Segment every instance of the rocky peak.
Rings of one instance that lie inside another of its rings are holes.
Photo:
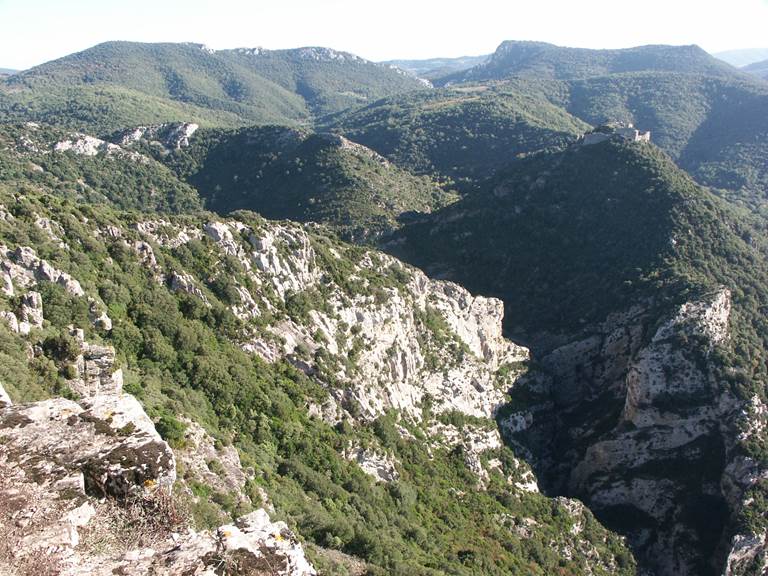
[[[140,141],[146,141],[152,144],[157,144],[169,150],[184,148],[189,146],[190,139],[198,129],[200,125],[193,123],[164,123],[155,125],[141,126],[118,133],[114,138],[115,142],[122,146],[128,146]]]

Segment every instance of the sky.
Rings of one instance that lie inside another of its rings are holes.
[[[539,40],[566,46],[593,48],[618,48],[649,44],[697,44],[710,52],[767,46],[768,0],[402,0],[171,0],[0,0],[0,67],[23,69],[111,40],[128,40],[146,42],[197,42],[215,49],[258,46],[271,49],[305,46],[325,46],[358,54],[373,61],[488,54],[503,40]]]

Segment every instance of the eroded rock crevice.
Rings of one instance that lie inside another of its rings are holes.
[[[735,520],[745,503],[747,488],[760,477],[760,471],[733,473],[743,458],[737,449],[740,425],[751,416],[722,380],[714,353],[728,343],[731,294],[724,289],[660,316],[640,307],[612,316],[583,336],[540,355],[536,368],[512,389],[512,402],[499,420],[506,439],[517,449],[526,452],[536,470],[541,488],[548,494],[577,498],[585,502],[604,524],[626,536],[647,574],[705,576],[723,573],[739,543],[752,537],[750,553],[765,558],[765,546],[751,535],[737,534]]]

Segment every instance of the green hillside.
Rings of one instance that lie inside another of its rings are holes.
[[[315,118],[352,107],[363,105],[384,97],[425,88],[425,84],[406,74],[385,64],[377,64],[348,53],[320,47],[306,47],[286,50],[243,49],[220,51],[217,55],[250,69],[302,98]]]
[[[454,183],[463,191],[470,189],[477,182],[486,178],[519,155],[550,147],[558,147],[573,141],[589,127],[539,95],[523,94],[517,91],[485,86],[468,86],[460,88],[419,93],[382,100],[370,106],[341,115],[334,119],[332,127],[355,141],[375,150],[397,164],[419,174],[435,174],[447,182]]]
[[[768,80],[768,59],[763,61],[757,62],[749,65],[743,68],[743,70],[749,73],[757,76],[764,79]]]
[[[73,150],[56,151],[57,143],[81,142],[90,137],[48,126],[0,124],[0,182],[21,186],[53,190],[59,195],[72,201],[113,206],[125,210],[152,210],[160,212],[181,213],[199,210],[202,205],[198,193],[190,186],[178,180],[171,170],[153,159],[115,147],[107,149],[108,143],[92,139],[98,146],[91,155],[80,154]]]
[[[246,50],[213,51],[197,44],[108,42],[36,67],[8,78],[0,86],[0,120],[32,120],[56,123],[102,133],[133,125],[172,121],[195,121],[206,126],[236,126],[255,123],[300,123],[310,121],[312,116],[338,111],[354,103],[424,87],[419,81],[392,69],[327,49],[303,49],[273,52]]]
[[[399,233],[407,240],[405,252],[410,260],[434,273],[457,280],[476,292],[503,297],[507,305],[509,330],[520,335],[577,330],[581,324],[596,322],[630,303],[652,296],[671,302],[698,290],[724,284],[743,291],[743,306],[768,296],[768,274],[757,224],[700,187],[655,146],[610,142],[589,146],[577,146],[558,153],[543,153],[519,160],[486,185],[483,192],[470,196],[418,223],[411,224]],[[754,313],[755,333],[768,334],[763,317]]]
[[[540,42],[514,41],[504,41],[487,62],[465,71],[449,75],[437,80],[435,84],[442,85],[459,82],[501,80],[516,76],[525,76],[566,80],[630,72],[653,71],[668,71],[728,76],[738,72],[733,67],[710,55],[697,46],[679,46],[653,45],[614,50],[597,50],[578,48],[568,48]]]
[[[510,485],[504,475],[522,466],[507,447],[492,451],[500,466],[483,488],[467,466],[462,451],[429,444],[427,425],[436,422],[425,403],[423,424],[391,411],[371,421],[345,417],[333,426],[309,410],[330,401],[340,365],[354,371],[365,336],[348,324],[338,346],[360,341],[356,354],[333,353],[322,346],[316,356],[329,367],[309,375],[291,364],[313,353],[297,348],[294,355],[269,362],[244,348],[258,338],[276,346],[282,345],[278,331],[284,323],[308,321],[309,313],[335,306],[417,306],[407,287],[415,271],[394,261],[295,225],[270,223],[251,213],[238,213],[225,253],[203,229],[217,217],[199,211],[181,216],[121,210],[72,198],[66,179],[39,179],[23,174],[0,183],[0,243],[14,253],[23,246],[79,280],[91,300],[71,294],[54,282],[40,282],[46,321],[27,336],[20,336],[0,322],[0,376],[16,402],[71,393],[66,385],[74,363],[72,325],[82,328],[88,341],[113,346],[125,378],[124,391],[136,395],[168,441],[179,448],[184,441],[182,416],[200,422],[216,439],[217,447],[235,446],[249,475],[244,494],[220,492],[201,482],[190,482],[195,498],[191,509],[197,528],[213,527],[265,503],[264,493],[276,509],[273,514],[299,532],[326,575],[341,576],[348,572],[333,559],[353,555],[369,574],[489,576],[507,572],[545,576],[564,569],[569,574],[634,574],[634,560],[619,537],[605,530],[588,511],[574,520],[563,503]],[[348,446],[378,449],[398,462],[398,480],[379,483],[342,454]],[[446,327],[427,314],[419,344],[443,359]],[[258,251],[287,263],[306,263],[308,270],[283,269],[276,279],[252,264]],[[71,164],[71,184],[101,159],[66,154]],[[316,278],[312,285],[281,295],[272,284],[287,279]],[[108,311],[112,328],[97,327],[91,321],[91,306]],[[249,317],[235,314],[244,293],[253,295],[256,312]],[[171,197],[185,185],[157,182],[156,195]],[[1,309],[18,311],[20,298],[1,293]],[[492,421],[455,417],[458,426],[494,426]],[[17,163],[16,153],[4,146],[0,151],[4,163]],[[104,160],[102,182],[109,182],[115,167]],[[93,192],[109,198],[112,192],[95,181]],[[188,291],[170,280],[183,272]],[[519,518],[527,519],[523,531],[515,527]],[[355,399],[344,402],[354,413]]]
[[[728,198],[763,212],[768,193],[768,117],[761,112],[768,108],[768,87],[744,77],[725,77],[667,72],[639,72],[568,81],[529,79],[515,79],[509,82],[509,89],[544,97],[589,124],[597,125],[610,121],[630,122],[642,129],[651,131],[653,142],[666,151],[683,168],[702,184],[722,189]]]
[[[619,430],[635,364],[621,366],[621,355],[602,350],[587,352],[595,342],[607,342],[624,330],[635,330],[644,344],[680,305],[729,288],[733,298],[728,341],[716,352],[695,352],[712,364],[713,376],[705,391],[691,396],[675,395],[671,366],[659,378],[669,404],[660,407],[659,434],[681,425],[687,413],[721,395],[744,403],[768,396],[768,322],[764,313],[768,298],[768,244],[764,222],[742,213],[697,185],[654,145],[607,142],[519,160],[484,190],[401,230],[390,250],[437,276],[458,281],[478,293],[499,296],[505,301],[507,333],[531,347],[534,358],[544,359],[539,378],[512,390],[510,412],[530,410],[539,428],[526,441],[526,447],[546,461],[538,471],[546,490],[587,499],[600,519],[629,537],[642,566],[653,568],[669,560],[653,557],[655,535],[687,525],[687,537],[675,541],[678,548],[690,546],[687,563],[698,566],[696,574],[719,574],[720,557],[715,544],[730,537],[739,526],[762,531],[768,523],[765,512],[733,509],[729,519],[721,496],[710,490],[709,477],[718,483],[728,458],[745,455],[762,467],[768,465],[768,446],[765,435],[727,435],[732,423],[716,422],[698,446],[685,453],[686,462],[667,448],[656,467],[647,462],[646,447],[654,432],[638,424],[638,447],[627,452],[648,465],[618,470],[606,482],[644,483],[656,477],[662,485],[671,478],[687,487],[675,502],[684,512],[673,520],[653,521],[644,511],[643,499],[631,495],[613,507],[610,499],[593,501],[567,480],[592,442],[596,451],[635,429],[631,421]],[[755,502],[764,502],[768,486],[758,483],[753,486]],[[696,349],[696,341],[673,341],[674,350]],[[602,321],[620,331],[600,334]],[[738,422],[738,413],[728,413],[727,419]]]
[[[149,147],[148,153],[153,153],[199,192],[208,209],[224,214],[241,209],[253,210],[269,218],[328,224],[348,239],[368,241],[398,226],[398,217],[409,212],[428,212],[451,202],[455,196],[444,191],[427,177],[416,177],[402,170],[369,149],[336,135],[312,133],[306,130],[277,127],[240,129],[236,131],[204,130],[195,134],[189,146],[169,153]]]

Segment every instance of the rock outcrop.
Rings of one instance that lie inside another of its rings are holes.
[[[128,394],[98,394],[76,402],[60,398],[14,406],[0,386],[0,574],[58,574],[72,576],[99,575],[172,575],[232,573],[310,576],[315,574],[299,543],[283,522],[272,523],[266,511],[260,509],[214,531],[197,532],[183,525],[172,502],[171,490],[176,478],[176,459],[170,447],[163,441],[137,401]],[[125,545],[135,537],[143,545],[134,548]]]
[[[125,146],[129,146],[135,143],[143,140],[153,144],[159,145],[169,150],[179,149],[189,146],[189,140],[199,127],[199,125],[192,123],[165,123],[156,125],[142,126],[122,132],[116,136],[115,140],[118,145]]]
[[[724,289],[704,299],[682,305],[670,318],[653,327],[646,310],[639,308],[613,316],[587,336],[553,350],[539,361],[543,369],[525,378],[516,392],[529,394],[526,410],[515,410],[501,422],[507,439],[533,457],[545,490],[581,498],[609,526],[627,535],[643,563],[659,575],[698,575],[719,573],[723,560],[720,552],[732,537],[729,526],[743,508],[748,488],[761,478],[754,464],[745,468],[736,446],[738,424],[745,419],[737,400],[719,379],[717,365],[709,357],[729,339],[730,292]],[[764,539],[759,535],[733,536],[733,548],[739,556],[765,554]]]

